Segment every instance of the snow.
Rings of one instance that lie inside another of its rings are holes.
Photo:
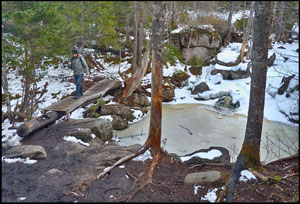
[[[242,170],[241,173],[241,177],[240,175],[239,181],[247,182],[247,181],[252,179],[256,179],[256,177],[252,174],[253,173],[248,170]]]
[[[77,137],[71,136],[64,136],[63,139],[67,141],[74,142],[85,146],[89,146],[91,144],[87,143],[86,143],[81,140],[76,138]]]
[[[209,160],[216,158],[214,157],[218,157],[222,155],[222,153],[218,150],[215,149],[211,150],[207,152],[199,152],[194,154],[190,156],[185,156],[181,157],[182,162],[186,161],[192,158],[193,157],[197,157],[205,159],[211,159]]]
[[[24,201],[26,198],[27,197],[20,197],[16,200],[20,201]]]
[[[198,186],[194,185],[194,195],[196,195],[199,188],[204,188],[204,187],[200,185]]]
[[[228,63],[235,62],[239,56],[239,53],[229,50],[227,50],[223,52],[217,54],[217,59],[220,61],[225,62],[223,63]]]
[[[146,151],[145,152],[145,153],[141,155],[139,155],[139,156],[134,158],[133,160],[136,161],[143,161],[143,162],[147,160],[148,159],[152,159],[152,158],[151,154],[149,150],[148,150]]]
[[[217,198],[217,194],[216,193],[218,189],[219,188],[212,188],[214,189],[209,189],[208,193],[203,197],[201,197],[201,200],[206,200],[210,202],[215,202]]]
[[[9,164],[12,163],[21,162],[25,164],[33,164],[37,162],[37,160],[33,160],[28,158],[28,156],[26,159],[18,158],[6,158],[4,155],[2,158],[2,162],[3,161]]]

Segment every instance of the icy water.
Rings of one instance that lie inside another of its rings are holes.
[[[200,149],[205,149],[214,146],[220,146],[228,149],[231,156],[231,162],[234,162],[241,148],[245,133],[247,117],[242,115],[228,115],[221,114],[215,111],[208,110],[207,106],[196,104],[181,104],[177,105],[163,104],[162,123],[162,146],[168,153],[175,153],[182,156]],[[269,162],[295,153],[298,148],[299,134],[299,129],[282,123],[272,121],[264,120],[263,127],[261,147],[261,162]],[[134,124],[129,125],[127,129],[119,131],[115,131],[114,135],[120,138],[120,145],[143,144],[146,140],[149,127],[150,114],[142,120]]]

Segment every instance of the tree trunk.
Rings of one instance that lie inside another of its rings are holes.
[[[247,27],[245,30],[244,34],[243,35],[243,40],[241,49],[240,54],[240,58],[241,62],[245,63],[244,58],[244,51],[248,44],[249,36],[250,31],[253,25],[253,15],[254,5],[254,1],[252,1],[250,13],[248,18]],[[248,54],[250,50],[248,48]]]
[[[142,58],[142,45],[144,37],[144,27],[143,14],[142,14],[140,15],[139,16],[138,25],[137,42],[137,67],[141,67],[142,66],[141,62]]]
[[[134,39],[133,56],[132,61],[133,75],[136,72],[137,68],[137,45],[138,41],[137,37],[138,33],[138,28],[137,24],[138,26],[137,15],[137,3],[138,2],[134,1]]]
[[[278,18],[276,24],[277,24],[276,27],[276,32],[275,37],[276,41],[284,40],[284,35],[283,28],[282,28],[284,24],[283,23],[284,7],[285,2],[283,1],[280,2],[279,11]]]
[[[3,64],[2,65],[2,76],[1,78],[2,82],[3,92],[5,96],[5,103],[7,107],[7,113],[6,111],[7,116],[11,122],[13,119],[13,118],[11,110],[11,106],[9,96],[8,86],[7,69],[6,63],[5,63]]]
[[[231,24],[232,19],[233,7],[233,3],[234,2],[230,1],[230,10],[228,18],[228,23],[227,21],[228,26],[227,28],[227,32],[224,44],[224,45],[228,44],[226,43],[231,41],[231,36],[232,22]]]
[[[152,9],[153,9],[152,24],[152,57],[153,55],[152,64],[152,74],[151,97],[151,110],[150,121],[149,134],[147,139],[146,144],[151,150],[155,155],[162,151],[160,146],[161,140],[161,132],[162,110],[162,71],[163,61],[164,39],[165,35],[164,22],[164,18],[166,6],[166,3],[161,1],[154,1]]]
[[[52,112],[45,114],[45,115],[38,118],[31,119],[31,120],[24,123],[20,125],[17,129],[17,133],[20,137],[24,137],[27,136],[32,133],[54,122],[58,119],[64,115],[65,114],[63,114],[56,112]]]
[[[267,65],[268,49],[268,41],[271,19],[271,2],[267,1],[255,1],[255,13],[254,26],[253,47],[253,51],[251,60],[252,62],[252,70],[250,96],[247,125],[246,126],[246,131],[242,149],[232,170],[228,181],[225,186],[225,193],[227,190],[226,202],[233,202],[235,187],[240,175],[241,170],[245,168],[254,168],[258,169],[261,167],[260,158],[260,147],[263,118],[265,95]]]
[[[276,1],[274,1],[273,3],[274,7],[273,5],[272,21],[271,32],[272,33],[276,32],[276,14],[278,2]]]

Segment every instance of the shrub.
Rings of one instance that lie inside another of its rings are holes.
[[[178,47],[171,43],[166,43],[165,58],[165,63],[169,62],[171,65],[175,65],[176,61],[177,58],[181,63],[183,61],[182,58],[181,52],[180,52]]]
[[[196,67],[201,67],[205,66],[206,62],[204,60],[200,59],[199,59],[195,56],[194,56],[190,59],[189,64],[190,65],[193,67],[195,66]]]
[[[245,26],[247,26],[248,18],[244,18],[237,20],[234,24],[234,25],[237,30],[238,31],[243,32],[243,23],[245,20]]]

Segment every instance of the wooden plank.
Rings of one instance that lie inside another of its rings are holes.
[[[103,96],[108,90],[116,88],[122,84],[119,80],[115,80],[105,79],[97,83],[85,92],[83,96],[78,98],[79,99],[74,100],[72,95],[66,98],[47,107],[43,108],[43,110],[52,111],[57,111],[69,113],[79,107],[86,102]]]

